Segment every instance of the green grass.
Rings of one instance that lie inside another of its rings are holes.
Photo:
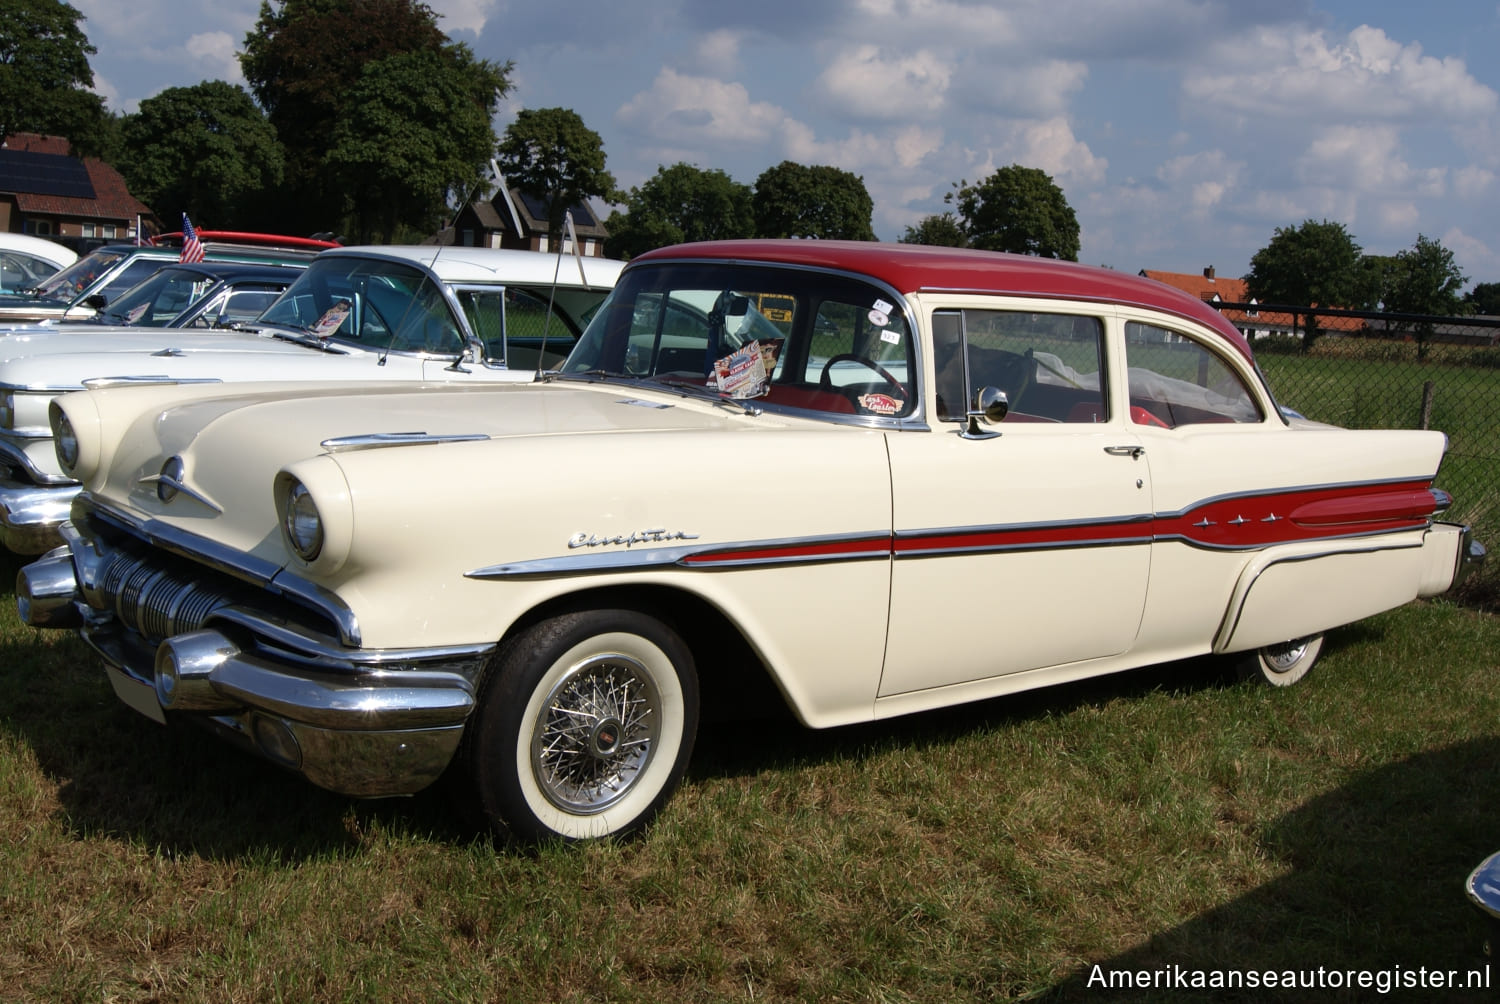
[[[1231,683],[1210,663],[1175,664],[913,718],[818,733],[780,722],[706,726],[687,782],[654,828],[630,844],[514,851],[468,832],[436,792],[405,800],[360,803],[326,794],[193,730],[166,731],[119,705],[92,659],[72,636],[22,628],[5,594],[0,603],[0,966],[6,1001],[789,1001],[1118,1000],[1086,985],[1093,968],[1467,968],[1484,963],[1485,926],[1460,889],[1468,869],[1500,845],[1500,620],[1446,603],[1418,604],[1336,631],[1312,676],[1287,691]],[[1250,992],[1215,999],[1267,1000]]]

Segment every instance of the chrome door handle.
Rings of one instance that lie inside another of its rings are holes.
[[[1138,445],[1132,445],[1128,446],[1110,446],[1104,447],[1104,451],[1108,454],[1116,456],[1128,456],[1134,459],[1141,457],[1145,452],[1144,448]]]

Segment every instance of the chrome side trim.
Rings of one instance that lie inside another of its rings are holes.
[[[322,441],[320,445],[329,452],[336,452],[397,446],[420,445],[453,442],[487,441],[491,438],[488,434],[479,433],[459,434],[431,434],[424,432],[405,432],[401,433],[375,433],[338,437]]]
[[[891,555],[891,535],[886,532],[748,541],[601,552],[585,552],[485,566],[464,573],[466,578],[485,579],[516,579],[601,573],[625,573],[672,567],[709,571],[765,565],[807,564],[851,560],[888,560]],[[770,555],[765,552],[778,550],[784,553]]]

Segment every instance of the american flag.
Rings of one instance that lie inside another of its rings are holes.
[[[195,263],[203,261],[204,255],[203,247],[193,226],[188,216],[185,212],[182,217],[183,240],[179,260],[183,262]]]

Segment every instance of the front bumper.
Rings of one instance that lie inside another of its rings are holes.
[[[21,482],[0,475],[0,543],[13,553],[25,555],[40,555],[64,542],[58,529],[69,517],[72,502],[81,488],[76,483],[45,486]]]
[[[155,644],[123,623],[111,609],[94,609],[84,597],[69,546],[55,549],[19,571],[16,589],[18,609],[25,623],[46,627],[73,627],[105,661],[111,683],[122,702],[157,722],[193,720],[324,788],[346,795],[368,797],[411,794],[438,779],[456,752],[482,670],[494,646],[489,644],[463,648],[381,650],[351,649],[283,620],[237,606],[219,608],[200,629],[177,633]]]

